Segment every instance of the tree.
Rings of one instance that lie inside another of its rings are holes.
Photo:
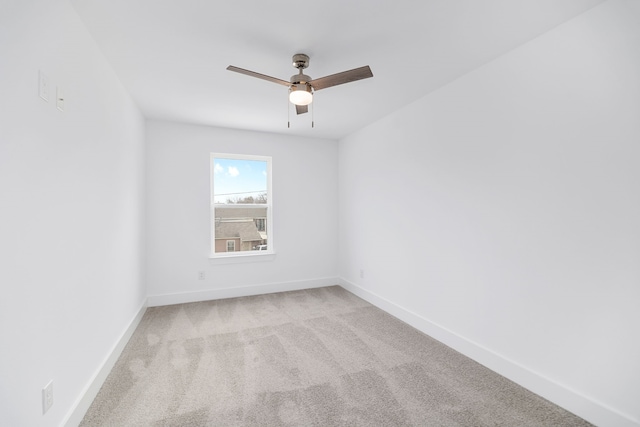
[[[226,204],[267,204],[267,193],[262,193],[255,196],[249,196],[241,197],[227,198]]]

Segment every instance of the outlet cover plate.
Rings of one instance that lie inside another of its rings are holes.
[[[53,380],[51,380],[42,390],[42,394],[43,414],[44,414],[50,409],[53,404]]]
[[[62,88],[58,86],[57,88],[56,86],[56,108],[60,111],[64,111],[64,92]]]

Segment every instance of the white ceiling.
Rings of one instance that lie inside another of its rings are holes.
[[[146,118],[338,139],[429,93],[602,2],[604,0],[400,0],[375,2],[362,0],[326,0],[316,3],[285,0],[180,0],[70,0]],[[297,116],[291,108],[291,128],[287,130],[287,87],[225,70],[229,64],[286,80],[297,71],[291,66],[291,55],[304,52],[312,58],[305,73],[315,78],[366,65],[371,67],[374,77],[317,92],[314,101],[315,128],[311,130],[311,114]]]

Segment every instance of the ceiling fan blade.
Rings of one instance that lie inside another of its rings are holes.
[[[296,105],[296,112],[299,116],[299,114],[303,114],[308,112],[308,105]]]
[[[227,70],[232,71],[261,79],[289,87],[291,84],[290,82],[262,74],[230,65],[227,68]]]
[[[364,66],[362,67],[338,73],[324,77],[312,80],[310,83],[315,91],[330,87],[363,79],[374,77],[369,66]]]

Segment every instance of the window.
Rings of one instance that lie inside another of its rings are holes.
[[[211,203],[212,235],[212,257],[242,256],[273,253],[271,175],[271,157],[211,153]]]

